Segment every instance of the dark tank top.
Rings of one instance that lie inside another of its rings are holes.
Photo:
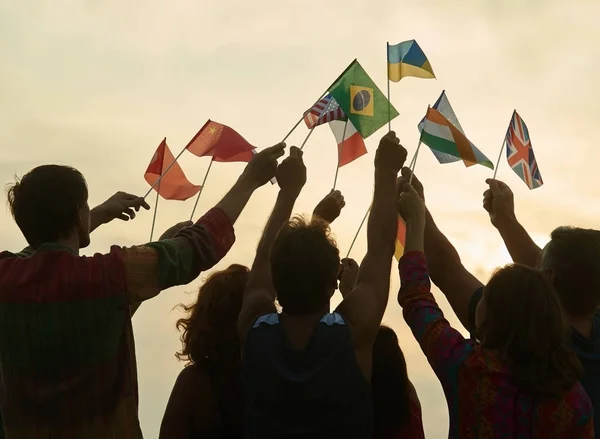
[[[371,437],[373,418],[370,386],[359,368],[349,330],[340,314],[327,314],[319,321],[305,348],[301,351],[293,350],[287,342],[278,314],[274,313],[260,317],[249,332],[244,350],[243,375],[247,407],[245,426],[245,439],[272,439],[322,438],[367,439]]]

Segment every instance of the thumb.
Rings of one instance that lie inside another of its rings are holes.
[[[403,192],[405,192],[413,194],[417,194],[416,191],[412,185],[408,183],[405,183],[403,187]]]
[[[493,195],[498,195],[501,189],[499,183],[499,181],[494,179],[486,179],[486,183],[488,184]]]

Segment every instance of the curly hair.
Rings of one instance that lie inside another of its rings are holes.
[[[568,347],[569,327],[558,297],[550,282],[542,272],[522,265],[510,265],[496,271],[484,289],[483,298],[480,304],[484,310],[483,322],[479,323],[477,331],[483,347],[497,351],[508,366],[517,385],[537,396],[553,398],[561,396],[572,388],[583,374],[583,368],[575,353]]]
[[[237,332],[237,321],[241,309],[243,293],[248,278],[249,270],[246,266],[234,264],[225,269],[211,274],[200,288],[197,301],[189,305],[178,305],[188,316],[178,320],[175,327],[182,332],[180,339],[182,343],[182,349],[175,354],[178,360],[196,364],[204,362],[216,363],[240,356],[240,347]]]

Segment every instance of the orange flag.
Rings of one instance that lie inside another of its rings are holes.
[[[169,169],[154,188],[163,198],[173,200],[186,200],[198,193],[201,187],[193,184],[188,180],[179,164],[175,162],[175,158],[164,139],[158,147],[144,175],[145,180],[152,186],[164,172],[168,167]]]
[[[231,128],[216,122],[209,120],[207,122],[187,145],[186,149],[193,154],[199,157],[212,156],[214,161],[221,162],[249,162],[255,154],[255,147],[246,141],[241,135]]]

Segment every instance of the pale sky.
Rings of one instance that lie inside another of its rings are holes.
[[[385,44],[416,38],[430,60],[438,80],[407,78],[391,85],[391,98],[400,115],[392,124],[411,156],[418,142],[417,123],[444,88],[468,137],[495,163],[512,111],[516,108],[528,126],[545,185],[530,192],[502,158],[498,175],[515,191],[518,217],[541,245],[555,226],[569,224],[596,228],[600,187],[594,182],[600,155],[593,139],[600,115],[598,75],[600,3],[595,0],[579,0],[574,8],[559,0],[460,1],[435,0],[415,2],[332,0],[312,4],[298,0],[216,1],[131,1],[11,0],[0,3],[0,136],[3,142],[0,172],[4,183],[42,163],[70,164],[83,172],[88,181],[92,206],[120,190],[144,195],[148,187],[142,175],[163,136],[176,155],[208,118],[231,126],[260,148],[277,143],[353,58],[357,58],[385,93]],[[427,202],[438,224],[460,251],[464,264],[485,282],[492,268],[510,261],[481,204],[485,179],[493,174],[485,167],[466,168],[460,163],[440,166],[426,147],[421,148],[416,171],[425,185]],[[156,439],[165,406],[175,379],[182,366],[172,355],[180,346],[174,323],[181,314],[172,307],[192,299],[204,276],[190,285],[166,291],[141,307],[134,319],[140,389],[140,417],[145,437]],[[408,363],[410,376],[420,394],[427,438],[447,438],[447,410],[442,390],[403,320],[395,298],[399,282],[394,269],[390,303],[384,321],[398,332]],[[366,140],[370,153],[340,171],[338,188],[344,193],[348,205],[333,227],[344,256],[372,195],[373,152],[385,128]],[[330,189],[336,167],[336,145],[328,126],[317,128],[304,149],[309,180],[295,210],[308,213]],[[251,265],[253,253],[277,189],[269,185],[258,191],[236,225],[237,243],[216,269],[234,262]],[[132,224],[115,222],[96,231],[85,254],[107,251],[111,244],[130,245],[148,241],[152,215],[145,211]],[[243,164],[215,163],[199,203],[199,214],[215,204],[242,171]],[[189,217],[194,202],[159,201],[157,232]],[[2,209],[1,248],[19,251],[26,243],[6,209]],[[193,183],[200,184],[209,160],[185,154],[180,163]],[[434,292],[452,324],[459,324],[438,290]],[[359,259],[365,254],[364,230],[351,255]],[[308,131],[301,125],[287,144],[300,143]]]

